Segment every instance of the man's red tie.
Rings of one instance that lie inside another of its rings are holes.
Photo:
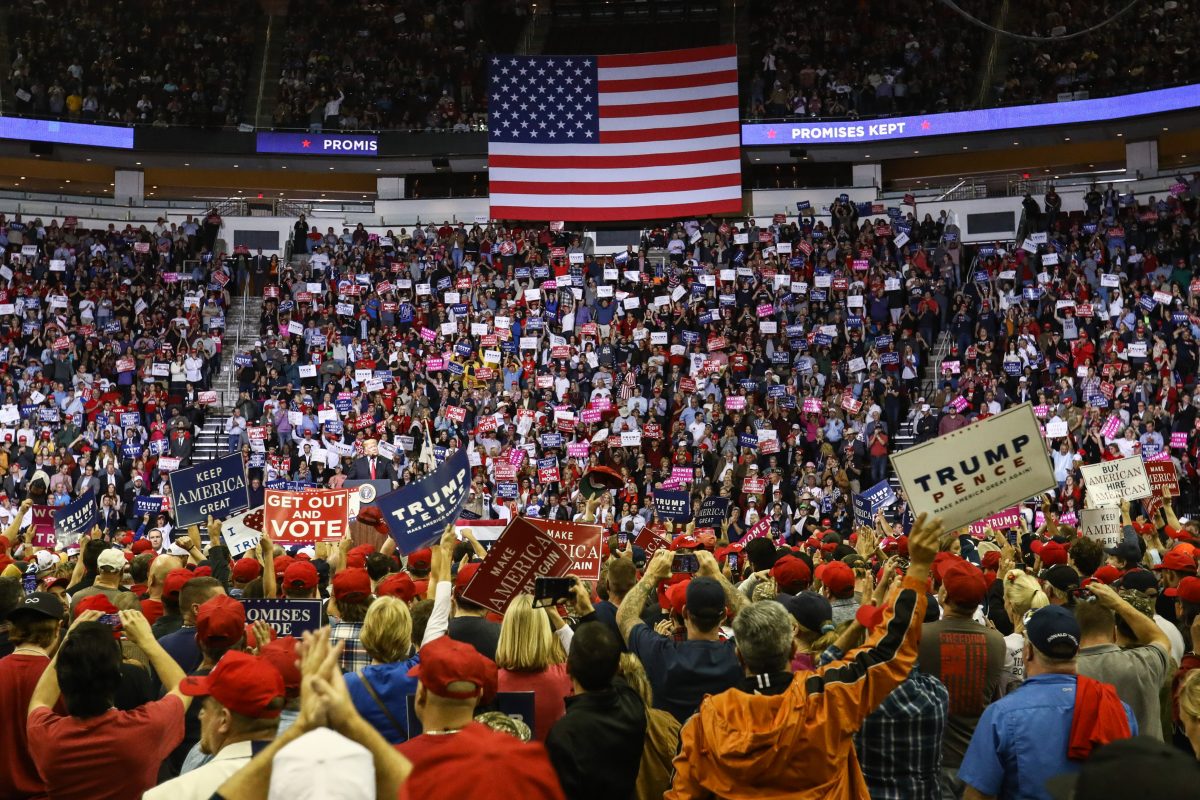
[[[376,469],[375,458],[369,459],[371,476],[372,480],[376,480]]]

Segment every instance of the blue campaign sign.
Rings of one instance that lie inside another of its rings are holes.
[[[321,626],[321,599],[253,599],[239,598],[244,607],[247,623],[253,623],[260,620],[268,624],[279,636],[293,636],[299,639],[305,631],[316,632]]]
[[[138,517],[148,513],[154,515],[161,511],[164,497],[160,496],[141,496],[134,499],[134,509]]]
[[[210,515],[216,519],[222,519],[237,511],[249,508],[249,499],[245,471],[241,455],[235,453],[223,458],[207,462],[200,466],[171,473],[169,476],[178,526],[184,527],[194,524],[204,524]]]
[[[853,510],[858,524],[871,525],[876,512],[891,505],[896,502],[897,498],[889,482],[886,479],[853,497]]]
[[[667,491],[658,488],[654,494],[654,507],[660,517],[674,521],[683,522],[691,519],[691,510],[690,493],[686,491]]]
[[[89,489],[80,498],[69,504],[58,509],[54,513],[54,522],[56,533],[64,537],[70,542],[78,541],[79,537],[92,529],[98,523],[98,512],[94,492]]]
[[[722,524],[728,516],[729,498],[717,497],[710,497],[703,500],[697,515],[696,528],[712,528],[719,531]]]
[[[460,447],[431,474],[377,499],[376,504],[400,552],[408,553],[421,548],[440,537],[446,525],[456,518],[465,501],[470,480],[470,467],[466,450]]]

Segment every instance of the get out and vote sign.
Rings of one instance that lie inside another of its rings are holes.
[[[1032,406],[1027,403],[892,455],[891,461],[914,513],[940,517],[946,531],[962,527],[1057,486],[1049,459]]]
[[[264,500],[264,528],[274,542],[311,543],[341,540],[348,530],[349,490],[344,489],[304,491],[300,492],[266,489]]]

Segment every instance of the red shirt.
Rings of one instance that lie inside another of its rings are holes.
[[[47,796],[46,787],[39,775],[28,749],[26,722],[27,709],[37,681],[50,662],[49,658],[34,655],[12,654],[0,660],[0,727],[0,782],[0,798],[42,798]]]
[[[149,598],[140,601],[141,610],[146,619],[152,626],[165,612],[164,606],[161,600],[156,600]]]
[[[184,734],[184,707],[177,695],[169,695],[130,711],[109,710],[98,716],[85,719],[60,715],[44,707],[35,710],[28,718],[28,727],[39,733],[29,741],[29,750],[40,774],[48,777],[47,792],[56,800],[89,800],[135,798],[155,786],[161,764],[182,741]]]

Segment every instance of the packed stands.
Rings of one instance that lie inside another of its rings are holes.
[[[486,105],[486,54],[511,50],[530,5],[524,0],[508,0],[502,3],[468,2],[452,6],[430,2],[381,3],[359,0],[354,10],[331,0],[303,0],[291,4],[274,118],[274,126],[320,130],[387,129],[412,130],[476,130],[483,122]]]
[[[87,122],[148,125],[233,126],[241,120],[249,62],[259,16],[254,3],[233,13],[219,4],[190,5],[156,0],[130,0],[110,3],[81,0],[14,0],[7,8],[8,51],[11,61],[6,67],[5,113]]]

